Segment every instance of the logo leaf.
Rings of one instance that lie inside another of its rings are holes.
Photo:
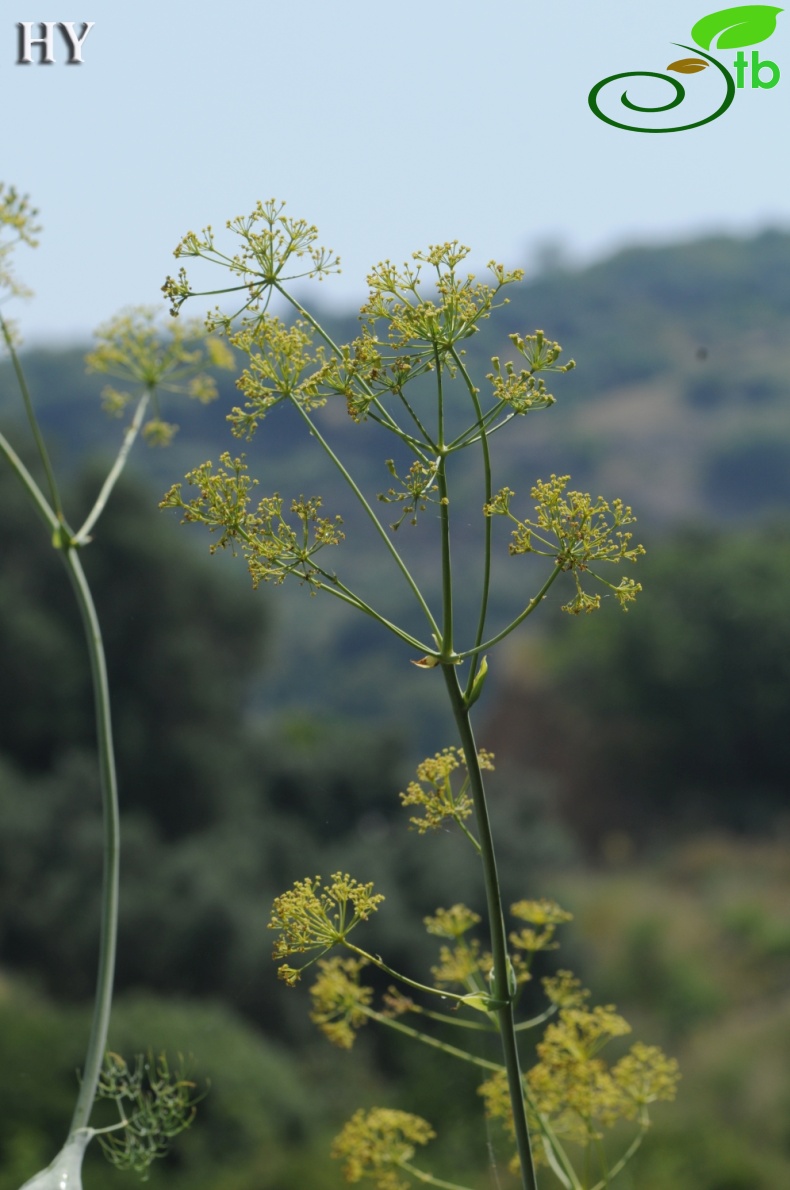
[[[695,73],[707,68],[708,64],[705,60],[698,58],[685,58],[675,61],[668,65],[666,69],[688,74]]]
[[[743,5],[717,11],[703,18],[692,27],[691,34],[694,41],[704,49],[710,49],[715,41],[716,49],[733,49],[756,44],[765,40],[775,31],[777,15],[784,9],[766,5]]]

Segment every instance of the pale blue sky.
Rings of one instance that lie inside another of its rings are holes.
[[[250,211],[257,198],[285,198],[291,214],[308,218],[343,259],[343,276],[323,283],[321,298],[346,303],[363,299],[366,269],[385,256],[401,262],[414,249],[450,238],[470,244],[476,266],[495,256],[509,265],[526,264],[541,241],[560,240],[574,259],[587,260],[630,242],[666,242],[714,230],[748,233],[768,224],[790,227],[790,55],[786,12],[759,53],[778,62],[784,75],[774,90],[743,89],[722,118],[694,131],[655,136],[621,132],[592,117],[586,102],[592,84],[620,70],[664,70],[696,21],[717,8],[710,0],[616,0],[595,4],[587,0],[399,0],[398,4],[267,0],[113,0],[86,0],[78,12],[60,0],[3,0],[0,27],[0,101],[4,113],[0,178],[33,195],[45,228],[39,251],[20,255],[19,272],[36,289],[36,300],[14,310],[27,340],[84,338],[95,325],[127,303],[157,302],[174,246],[185,231]],[[56,40],[55,66],[16,66],[17,22],[44,18],[94,20],[81,66],[65,66],[65,45]],[[689,91],[715,83],[712,72],[682,77]]]

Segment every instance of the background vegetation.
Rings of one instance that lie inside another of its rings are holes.
[[[470,355],[505,354],[507,331],[543,327],[579,364],[564,382],[562,402],[534,426],[517,465],[527,480],[570,471],[578,488],[620,492],[639,515],[644,596],[631,612],[571,621],[549,608],[487,688],[479,741],[497,754],[496,813],[508,896],[553,896],[576,914],[556,961],[577,970],[604,1002],[617,1002],[640,1036],[678,1056],[685,1076],[677,1105],[658,1111],[656,1131],[621,1186],[650,1190],[762,1190],[790,1182],[790,999],[790,819],[787,800],[789,679],[790,501],[790,236],[772,232],[751,240],[709,239],[668,248],[631,250],[581,272],[550,271],[517,289],[509,307],[470,343]],[[477,900],[461,854],[450,837],[409,840],[397,797],[416,761],[450,741],[450,727],[430,709],[430,674],[417,672],[377,632],[306,596],[249,591],[245,575],[155,509],[163,490],[199,458],[214,457],[234,391],[220,375],[221,406],[189,411],[172,451],[137,457],[146,467],[117,491],[86,560],[108,641],[125,821],[118,1007],[111,1042],[129,1052],[149,1042],[192,1055],[193,1070],[213,1083],[198,1125],[151,1181],[192,1190],[330,1190],[341,1178],[325,1161],[328,1138],[356,1105],[371,1099],[416,1111],[435,1122],[444,1146],[465,1155],[471,1175],[488,1187],[486,1136],[468,1083],[469,1118],[447,1104],[446,1085],[459,1073],[364,1031],[353,1056],[333,1051],[310,1031],[305,994],[288,994],[276,982],[265,925],[272,896],[305,873],[349,868],[387,894],[372,934],[395,964],[426,971],[433,954],[414,943],[414,923],[448,898]],[[11,476],[0,474],[4,521],[0,579],[0,1190],[13,1190],[52,1155],[68,1116],[94,979],[99,827],[88,677],[65,580]],[[95,413],[99,387],[77,351],[29,353],[28,381],[76,496],[86,505],[101,472],[83,462],[101,455],[114,432]],[[312,489],[345,513],[337,482],[279,407],[265,426],[272,490]],[[386,489],[376,437],[349,425],[347,447]],[[0,416],[9,424],[17,407],[13,379],[0,370]],[[503,599],[519,587],[519,563],[502,552]],[[87,1185],[122,1186],[121,1174],[89,1164]],[[367,569],[366,551],[348,534],[349,566]],[[335,317],[352,334],[353,315]],[[501,457],[515,448],[500,434]]]

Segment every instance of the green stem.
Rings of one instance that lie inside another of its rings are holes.
[[[451,999],[468,1006],[468,1000],[467,996],[436,988],[422,984],[396,971],[387,965],[379,956],[375,956],[349,942],[346,937],[341,940],[345,946],[383,971],[399,982],[416,990],[446,999]]]
[[[460,818],[456,818],[455,821],[463,833],[474,847],[479,855],[481,852],[481,846],[479,842],[468,829]]]
[[[431,653],[433,650],[384,617],[353,592],[334,575],[318,569],[319,574],[326,578],[327,582],[318,584],[322,589],[335,596],[372,618],[392,632],[400,639],[421,653]]]
[[[297,400],[292,402],[310,430],[349,485],[371,521],[376,531],[384,542],[389,552],[413,593],[426,617],[433,633],[439,635],[439,628],[418,586],[400,555],[387,535],[386,531],[362,492],[348,471],[322,435],[307,412]]]
[[[426,452],[426,444],[435,453],[435,446],[427,437],[423,440],[417,439],[402,428],[393,419],[385,420],[370,406],[367,411],[367,415],[371,420],[384,429],[395,434],[402,441],[409,446],[416,457],[426,465],[430,459],[430,454]]]
[[[491,574],[491,550],[492,530],[491,517],[486,515],[484,535],[484,559],[481,601],[474,647],[480,649],[485,628],[490,590]],[[484,473],[484,505],[490,505],[492,498],[492,480],[490,452],[486,433],[481,432],[480,438]],[[477,391],[454,346],[451,352],[463,378],[474,406],[478,425],[483,429],[483,416]],[[469,676],[465,690],[465,699],[469,700],[478,669],[480,657],[479,651],[473,655]]]
[[[498,1072],[502,1072],[502,1066],[435,1038],[401,1022],[369,1008],[362,1007],[362,1011],[370,1018],[428,1046],[487,1070]]]
[[[637,1136],[622,1156],[608,1171],[605,1180],[598,1181],[592,1188],[592,1190],[603,1190],[619,1173],[635,1154],[643,1142],[649,1123],[642,1119],[640,1123],[642,1130]]]
[[[25,487],[39,515],[53,536],[60,533],[61,527],[61,522],[42,494],[37,483],[4,435],[0,432],[0,448],[17,476]]]
[[[550,1165],[566,1190],[584,1190],[571,1161],[545,1115],[539,1111],[526,1085],[524,1092],[529,1106],[538,1122],[544,1145],[544,1151]]]
[[[453,597],[450,537],[450,504],[446,470],[447,456],[444,440],[444,400],[442,370],[438,349],[434,348],[435,358],[437,393],[437,433],[439,458],[436,473],[440,499],[441,569],[442,577],[442,629],[441,648],[442,658],[447,659],[453,656]]]
[[[396,1166],[418,1180],[426,1184],[437,1187],[440,1190],[467,1190],[469,1188],[445,1181],[415,1167],[406,1161],[399,1161]]]
[[[491,1033],[496,1031],[494,1026],[472,1021],[427,1009],[423,1006],[412,1003],[409,1011],[417,1015],[424,1016],[428,1019],[452,1025],[457,1028],[464,1028],[482,1032]]]
[[[338,357],[342,359],[342,353],[340,349],[316,319],[289,293],[282,286],[279,282],[275,281],[273,286],[293,307],[308,323]],[[371,397],[371,402],[377,410],[384,424],[400,436],[404,436],[404,433],[376,396],[370,386],[362,380],[359,381],[360,386],[367,396]]]
[[[452,441],[449,445],[451,451],[463,450],[479,441],[482,436],[488,437],[510,421],[516,415],[511,412],[498,424],[493,424],[506,405],[503,401],[490,407],[483,415]]]
[[[120,834],[118,798],[111,721],[109,689],[101,631],[90,590],[79,558],[72,547],[62,551],[82,617],[90,660],[95,702],[104,831],[104,861],[97,988],[90,1034],[79,1094],[72,1119],[71,1132],[87,1125],[93,1106],[104,1056],[112,1001],[117,934]]]
[[[420,431],[424,441],[435,455],[437,448],[431,437],[414,411],[411,405],[401,390],[398,390],[398,396]]]
[[[463,652],[457,655],[462,659],[484,652],[507,636],[517,627],[534,611],[563,570],[556,565],[549,578],[543,585],[537,594],[529,603],[522,613],[505,628],[500,633],[472,649]]]
[[[122,444],[115,461],[104,482],[92,509],[74,538],[75,545],[84,545],[90,540],[89,535],[91,530],[106,506],[107,501],[124,467],[140,428],[150,397],[150,393],[144,393],[137,406],[133,419],[124,436]]]
[[[557,1011],[557,1005],[552,1004],[548,1009],[536,1016],[527,1020],[523,1021],[516,1025],[517,1032],[530,1030],[544,1023],[552,1017]]]
[[[502,899],[485,790],[469,713],[454,665],[443,664],[442,668],[457,728],[461,742],[473,797],[481,851],[493,962],[492,997],[501,1004],[493,1010],[498,1020],[512,1108],[515,1134],[520,1163],[523,1190],[537,1190],[525,1105],[524,1090],[516,1039],[512,994],[509,975],[511,968],[507,948]]]
[[[96,712],[99,771],[103,811],[104,839],[104,858],[97,987],[92,1022],[81,1085],[71,1124],[71,1134],[87,1126],[95,1098],[105,1050],[112,999],[117,933],[119,868],[119,815],[107,671],[100,626],[88,584],[73,541],[64,541],[61,530],[66,526],[63,515],[50,507],[33,478],[5,438],[0,434],[0,447],[28,493],[39,515],[53,533],[71,581],[84,626],[90,662]],[[35,432],[38,428],[31,403],[28,411]],[[27,390],[20,368],[17,374],[25,394]],[[8,342],[7,328],[0,317],[3,334]],[[57,490],[53,476],[51,487],[57,497]],[[18,364],[15,353],[9,343],[14,361]]]
[[[0,315],[0,331],[10,355],[16,378],[23,400],[36,445],[46,476],[50,494],[50,501],[58,517],[62,520],[63,516],[61,503],[56,481],[47,450],[33,408],[31,398],[24,374],[5,319]]]

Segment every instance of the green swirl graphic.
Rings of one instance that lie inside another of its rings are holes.
[[[670,110],[682,103],[685,96],[685,89],[679,81],[665,74],[648,71],[635,71],[619,73],[608,77],[595,84],[588,96],[589,107],[595,116],[614,127],[625,130],[651,134],[657,134],[683,131],[699,127],[716,119],[729,108],[735,95],[735,82],[727,69],[716,59],[694,47],[673,43],[681,48],[703,57],[717,68],[725,80],[726,90],[725,98],[719,108],[712,114],[693,123],[670,128],[642,128],[618,122],[604,114],[597,105],[598,94],[606,85],[619,79],[648,77],[662,79],[671,84],[676,94],[668,103],[654,107],[638,105],[629,100],[625,90],[621,97],[621,103],[630,110],[641,112],[661,112]]]

